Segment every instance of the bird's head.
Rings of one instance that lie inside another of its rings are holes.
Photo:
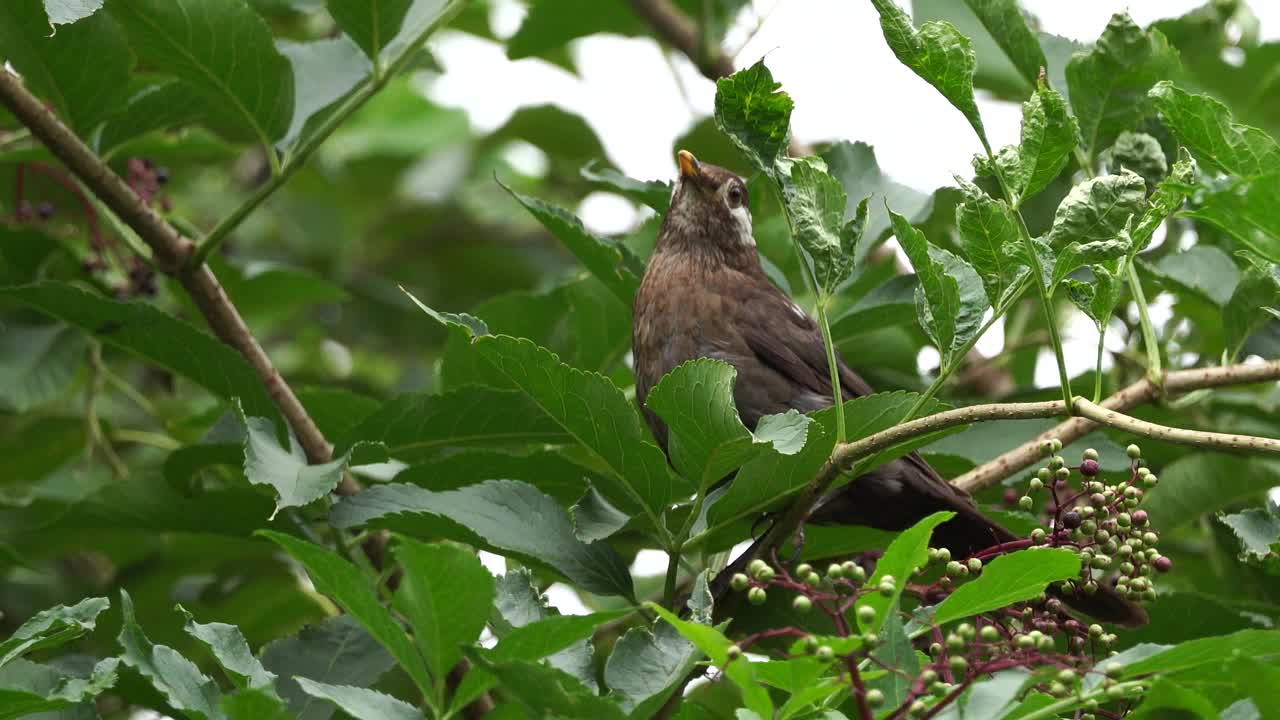
[[[693,252],[702,252],[725,258],[745,255],[755,258],[755,246],[746,180],[729,170],[699,161],[688,151],[682,150],[677,154],[680,176],[672,197],[669,211],[664,219],[658,240],[660,249],[681,249]]]

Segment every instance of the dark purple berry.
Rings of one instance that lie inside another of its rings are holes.
[[[48,201],[42,201],[36,205],[36,212],[40,219],[47,220],[51,218],[55,211],[54,205]]]
[[[1094,477],[1100,472],[1100,466],[1097,460],[1089,459],[1085,459],[1081,464],[1079,469],[1082,475],[1089,477]]]
[[[1140,526],[1146,525],[1148,518],[1148,513],[1144,510],[1137,510],[1132,513],[1132,520],[1135,525]]]
[[[1153,564],[1156,570],[1162,573],[1167,572],[1172,569],[1172,560],[1166,556],[1161,556],[1156,558]]]
[[[1079,512],[1072,510],[1063,514],[1062,519],[1063,526],[1069,530],[1073,530],[1080,527],[1082,520]]]
[[[1003,493],[1003,503],[1007,506],[1011,507],[1017,504],[1020,494],[1015,488],[1006,488]]]
[[[157,183],[164,184],[168,182],[170,178],[170,170],[165,166],[161,166],[155,169],[155,178]]]

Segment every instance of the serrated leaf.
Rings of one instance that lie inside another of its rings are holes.
[[[1227,107],[1210,96],[1186,92],[1168,81],[1157,83],[1150,91],[1150,96],[1159,112],[1165,125],[1183,145],[1187,146],[1199,161],[1224,172],[1247,178],[1275,172],[1280,160],[1280,144],[1263,130],[1235,122]]]
[[[781,91],[781,85],[775,81],[762,59],[752,66],[717,81],[714,116],[717,127],[737,146],[756,168],[768,174],[775,173],[775,161],[786,149],[789,138],[789,121],[794,104],[789,95]]]
[[[284,702],[271,690],[259,688],[243,688],[223,697],[221,708],[229,720],[293,720]]]
[[[932,196],[896,182],[880,170],[873,147],[861,142],[838,141],[829,146],[822,155],[830,173],[838,179],[844,188],[847,198],[864,198],[870,196],[882,197],[887,205],[895,208],[914,223],[926,220],[933,203]],[[856,263],[861,263],[874,245],[891,228],[886,208],[879,201],[870,203],[863,238],[856,248]],[[845,219],[852,219],[858,208],[852,203],[847,203],[845,213]]]
[[[329,618],[315,625],[305,627],[295,636],[273,640],[262,649],[261,662],[266,669],[278,676],[277,686],[280,695],[287,700],[289,709],[298,720],[327,720],[333,715],[333,707],[304,692],[298,685],[296,678],[303,677],[326,683],[337,681],[359,687],[371,685],[395,664],[395,659],[350,615],[344,614]]]
[[[673,188],[671,182],[654,180],[642,181],[631,178],[612,168],[599,165],[595,160],[580,169],[581,177],[590,182],[607,187],[624,196],[644,204],[660,214],[665,214],[669,207]]]
[[[577,720],[621,720],[625,716],[612,696],[599,697],[575,678],[555,668],[527,661],[513,661],[491,664],[486,667],[497,678],[503,690],[527,709],[526,713],[517,717],[550,717]]]
[[[890,612],[880,631],[880,645],[870,654],[879,664],[899,671],[886,673],[881,677],[867,681],[867,687],[880,690],[885,695],[887,707],[895,707],[901,704],[910,691],[913,679],[920,671],[917,655],[904,629],[903,619],[896,613],[897,606],[894,606],[894,611]]]
[[[564,209],[518,192],[504,185],[505,189],[522,205],[581,262],[584,267],[608,287],[621,302],[629,307],[632,303],[645,269],[643,263],[628,247],[617,241],[600,237],[588,231],[579,219]]]
[[[559,611],[549,606],[534,585],[532,573],[527,569],[511,570],[496,579],[495,600],[490,613],[490,626],[495,636],[502,639],[521,628],[545,619],[560,617]],[[595,690],[597,686],[595,678],[594,648],[589,639],[583,639],[549,655],[545,661],[552,666],[576,678],[588,688]]]
[[[92,15],[103,6],[105,0],[42,0],[48,17],[49,24],[53,26],[74,23],[84,18]]]
[[[1260,662],[1253,658],[1242,656],[1231,660],[1228,672],[1236,678],[1237,685],[1249,695],[1260,712],[1261,720],[1276,720],[1280,715],[1280,668]],[[1227,718],[1225,711],[1220,717]]]
[[[350,528],[373,523],[403,529],[396,521],[412,519],[393,517],[402,514],[425,514],[448,520],[453,526],[465,529],[479,544],[535,560],[555,568],[584,589],[600,594],[618,594],[629,598],[634,592],[627,566],[606,543],[584,543],[575,536],[572,522],[564,508],[552,499],[526,483],[507,480],[491,480],[451,491],[433,492],[414,485],[394,484],[371,487],[356,495],[345,498],[334,506],[329,520],[337,527]]]
[[[879,14],[883,34],[890,48],[901,62],[934,87],[955,107],[963,113],[985,146],[989,145],[973,93],[973,78],[976,68],[976,59],[971,40],[959,33],[951,23],[934,21],[926,23],[917,31],[912,25],[910,17],[892,0],[870,0]]]
[[[1246,261],[1244,272],[1223,312],[1223,321],[1229,355],[1234,356],[1253,332],[1274,316],[1266,309],[1280,307],[1280,279],[1276,273],[1274,264],[1255,261],[1241,253]]]
[[[233,677],[243,678],[245,683],[244,687],[266,690],[270,696],[275,697],[274,689],[276,676],[265,669],[262,664],[253,654],[238,626],[222,623],[197,623],[192,614],[179,604],[176,609],[186,618],[184,630],[190,635],[207,645],[223,668],[233,673]]]
[[[1217,226],[1256,254],[1273,263],[1280,263],[1280,204],[1276,203],[1280,195],[1280,171],[1236,183],[1230,187],[1207,193],[1198,207],[1182,214]]]
[[[1196,294],[1221,307],[1228,303],[1240,280],[1240,270],[1227,254],[1215,246],[1207,245],[1196,245],[1186,250],[1161,257],[1156,263],[1145,266],[1168,287]]]
[[[832,321],[833,340],[838,347],[843,345],[852,337],[877,330],[914,321],[915,315],[914,295],[919,283],[915,274],[906,274],[892,277],[862,297],[842,315]]]
[[[627,525],[631,517],[613,506],[590,485],[586,492],[570,509],[576,537],[585,542],[591,542],[608,538]]]
[[[1124,131],[1118,136],[1114,144],[1103,153],[1104,165],[1114,174],[1126,168],[1141,175],[1149,187],[1155,187],[1164,179],[1169,169],[1168,161],[1158,140],[1147,133]]]
[[[1041,69],[1049,66],[1038,38],[1031,32],[1017,0],[965,0],[965,4],[970,8],[1017,69],[1020,75],[1033,87],[1036,83]]]
[[[225,401],[238,397],[248,415],[275,419],[279,416],[256,373],[235,350],[186,322],[168,315],[145,302],[119,302],[62,283],[47,282],[0,289],[0,295],[14,299],[43,313],[86,330],[97,340],[139,356],[161,367],[191,380]]]
[[[370,60],[377,62],[381,59],[388,43],[399,31],[412,0],[327,0],[326,7],[329,13],[346,34],[354,41]]]
[[[539,660],[569,647],[590,637],[597,627],[632,612],[628,608],[583,615],[552,615],[514,629],[505,635],[487,655],[496,662],[519,660]]]
[[[423,693],[433,696],[434,690],[423,659],[401,627],[381,603],[369,580],[359,568],[324,548],[294,537],[262,529],[258,534],[276,543],[305,568],[317,591],[331,596],[375,638],[387,649]]]
[[[310,120],[349,92],[370,74],[372,66],[349,37],[341,36],[302,43],[279,41],[279,51],[289,60],[295,80],[295,96],[288,128],[277,143],[277,147],[290,147],[297,144]]]
[[[778,171],[783,191],[784,209],[790,219],[793,238],[803,251],[821,293],[829,295],[851,274],[855,265],[856,249],[862,237],[867,220],[869,198],[862,199],[849,222],[843,222],[847,199],[840,182],[826,171],[825,163],[817,156],[778,162]]]
[[[639,515],[643,511],[655,528],[661,525],[659,517],[670,500],[692,491],[692,486],[671,471],[661,450],[647,440],[633,406],[607,377],[575,369],[560,361],[554,354],[530,341],[503,336],[484,336],[473,339],[471,349],[487,362],[499,376],[521,391],[600,462],[604,473],[599,489],[611,503],[628,514]],[[418,304],[439,320],[457,331],[468,330],[465,326]]]
[[[810,419],[795,411],[760,419],[755,435],[744,426],[734,405],[733,390],[737,370],[723,361],[703,358],[681,364],[663,377],[646,398],[646,404],[667,423],[669,430],[669,451],[673,464],[702,490],[767,449],[786,455],[795,454],[803,447]]]
[[[745,706],[763,718],[773,717],[773,703],[766,689],[757,681],[752,662],[744,657],[730,662],[727,654],[732,642],[714,626],[683,620],[655,603],[650,602],[645,604],[664,621],[673,627],[690,642],[730,679],[742,693]]]
[[[1040,596],[1050,583],[1078,576],[1080,572],[1080,557],[1072,551],[1060,549],[1034,548],[1000,556],[985,565],[977,578],[961,585],[937,607],[933,622],[940,625],[1000,608]]]
[[[359,720],[422,720],[424,716],[417,708],[392,696],[370,689],[341,685],[331,685],[300,677],[297,681],[301,689],[309,695],[331,702],[346,713]]]
[[[1136,173],[1126,170],[1118,175],[1106,175],[1088,179],[1075,186],[1061,202],[1055,214],[1053,227],[1045,239],[1052,248],[1059,250],[1073,242],[1086,243],[1097,241],[1115,240],[1125,228],[1131,217],[1140,218],[1147,206],[1145,181]]]
[[[215,123],[248,131],[267,148],[286,133],[293,113],[294,77],[289,61],[275,47],[269,26],[241,0],[111,0],[107,8],[124,29],[139,60],[157,71],[177,77],[199,93],[204,112],[215,119]]]
[[[1130,234],[1134,246],[1130,253],[1131,257],[1145,248],[1157,228],[1180,208],[1193,188],[1191,184],[1194,177],[1194,165],[1184,149],[1181,155],[1168,174],[1158,185],[1150,197],[1147,209]]]
[[[494,594],[493,578],[473,552],[452,545],[423,543],[407,537],[399,537],[393,553],[404,575],[394,597],[394,605],[412,627],[418,650],[426,660],[428,669],[440,683],[462,656],[461,646],[472,644],[484,629]]]
[[[1078,143],[1079,127],[1075,118],[1068,112],[1064,98],[1057,92],[1041,85],[1023,107],[1020,145],[1018,151],[1017,192],[1021,200],[1037,195],[1057,177],[1069,161]]]
[[[72,606],[60,605],[40,611],[23,623],[7,638],[0,642],[0,667],[29,652],[56,647],[92,631],[96,626],[96,617],[111,604],[105,597],[86,598]]]
[[[1106,326],[1119,301],[1124,284],[1123,279],[1103,265],[1094,265],[1089,267],[1093,275],[1093,284],[1068,278],[1061,281],[1068,291],[1068,299],[1093,320],[1100,333],[1105,331]]]
[[[892,577],[895,590],[888,595],[877,592],[865,595],[857,605],[872,608],[875,612],[873,620],[864,624],[860,619],[859,626],[864,632],[874,632],[878,634],[891,609],[896,606],[903,589],[915,570],[927,563],[929,542],[934,528],[955,516],[954,512],[936,512],[920,520],[910,528],[901,532],[892,542],[877,562],[875,572],[868,582],[867,587],[878,588],[886,577]]]
[[[1086,243],[1073,242],[1062,248],[1058,253],[1052,269],[1050,291],[1069,274],[1084,266],[1098,264],[1124,257],[1130,249],[1130,243],[1126,234],[1122,234],[1121,239],[1086,242]]]
[[[1241,559],[1262,559],[1276,552],[1276,544],[1280,542],[1280,518],[1263,509],[1250,508],[1238,513],[1218,515],[1218,520],[1232,529],[1241,544]]]
[[[908,223],[906,219],[890,210],[894,233],[921,281],[916,293],[917,314],[921,325],[939,351],[944,361],[949,363],[956,351],[967,343],[977,332],[981,324],[983,315],[988,306],[982,282],[977,272],[966,262],[947,251],[930,244],[922,233]]]
[[[344,451],[362,441],[383,443],[391,456],[407,461],[429,458],[448,447],[556,444],[570,443],[571,437],[521,392],[475,386],[467,386],[439,394],[417,393],[400,395],[387,402],[346,432],[336,443],[337,448]]]
[[[213,680],[202,674],[196,665],[168,646],[152,644],[136,621],[131,596],[121,588],[121,604],[123,623],[118,640],[124,651],[122,657],[125,663],[139,671],[154,687],[164,695],[169,705],[176,709],[192,713],[195,717],[218,720],[224,717],[220,708],[222,694]]]
[[[118,679],[119,658],[107,658],[97,662],[87,677],[67,675],[51,667],[19,659],[0,669],[0,720],[15,720],[19,718],[33,718],[35,713],[50,713],[39,717],[59,720],[84,717],[78,710],[85,710],[84,703],[114,686]]]
[[[1177,53],[1158,30],[1143,31],[1126,13],[1116,13],[1091,51],[1075,55],[1067,66],[1066,75],[1073,111],[1079,122],[1085,150],[1091,159],[1111,144],[1120,133],[1138,126],[1148,109],[1146,93],[1157,81],[1170,77],[1178,67]]]
[[[1155,673],[1175,673],[1208,666],[1215,667],[1237,654],[1263,659],[1273,659],[1280,656],[1280,631],[1250,629],[1226,635],[1195,639],[1165,648],[1156,647],[1158,651],[1128,663],[1122,663],[1124,679]]]
[[[88,138],[96,127],[121,107],[125,100],[125,92],[133,59],[118,26],[102,12],[54,31],[51,24],[72,22],[76,14],[90,15],[85,6],[77,9],[56,1],[43,3],[39,0],[10,0],[0,4],[0,55],[21,74],[26,85],[48,102],[57,115],[83,138]]]
[[[604,675],[605,683],[618,698],[623,709],[633,717],[648,717],[666,702],[670,695],[702,658],[702,653],[669,624],[659,622],[652,630],[646,627],[632,627],[619,639],[605,664]]]
[[[1191,522],[1205,514],[1219,510],[1244,499],[1260,495],[1269,488],[1280,484],[1280,463],[1270,459],[1203,452],[1197,452],[1178,458],[1160,470],[1160,484],[1144,501],[1143,506],[1149,513],[1152,526],[1168,531]]]
[[[128,141],[156,130],[162,130],[197,123],[203,116],[201,99],[193,87],[180,80],[162,78],[136,88],[131,87],[122,102],[123,106],[103,124],[92,145],[101,155],[108,156]]]
[[[999,303],[1022,265],[1002,250],[1005,244],[1018,242],[1020,235],[1016,219],[1006,202],[992,198],[976,186],[957,177],[957,181],[965,199],[956,209],[956,222],[960,235],[962,252],[981,279],[990,303],[995,306]]]

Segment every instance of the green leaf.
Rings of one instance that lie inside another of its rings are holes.
[[[34,713],[50,713],[39,717],[58,720],[86,718],[86,713],[78,712],[86,709],[85,702],[113,687],[117,681],[120,658],[108,658],[99,661],[93,666],[88,677],[66,675],[51,667],[19,659],[0,669],[0,720],[13,720],[19,718],[35,718]]]
[[[1149,187],[1155,187],[1162,181],[1169,171],[1168,160],[1159,141],[1147,133],[1124,131],[1118,136],[1114,144],[1103,153],[1103,164],[1113,173],[1117,173],[1124,169],[1132,170],[1142,176]]]
[[[894,591],[888,595],[876,592],[865,595],[857,605],[871,608],[876,612],[872,622],[864,623],[859,619],[859,626],[865,631],[879,633],[891,609],[895,607],[904,587],[916,569],[927,563],[929,542],[934,528],[955,516],[954,512],[936,512],[924,518],[908,529],[900,533],[889,546],[876,564],[876,571],[868,581],[867,587],[878,588],[886,576],[893,577]]]
[[[997,672],[989,679],[975,684],[963,699],[963,710],[961,718],[989,718],[993,720],[1014,716],[1010,715],[1010,705],[1026,686],[1030,673],[1021,668]]]
[[[1087,265],[1091,266],[1124,257],[1130,249],[1130,242],[1126,233],[1122,232],[1120,239],[1086,242],[1087,243],[1072,242],[1059,251],[1051,272],[1050,290],[1056,287],[1059,282],[1076,270]]]
[[[752,66],[717,81],[714,116],[717,127],[728,136],[756,168],[767,174],[775,173],[775,162],[787,148],[789,137],[789,121],[794,104],[789,95],[781,91],[781,85],[775,81],[762,59]]]
[[[106,120],[91,146],[105,156],[112,154],[128,141],[154,131],[178,127],[198,122],[204,116],[201,99],[194,87],[179,80],[161,78],[157,81],[130,88],[119,111]]]
[[[451,491],[433,492],[414,485],[393,484],[376,486],[341,500],[332,510],[330,520],[337,528],[359,527],[381,520],[378,524],[407,529],[396,522],[413,518],[387,517],[408,513],[432,515],[468,532],[465,538],[500,552],[505,551],[549,565],[586,590],[600,594],[615,594],[631,597],[634,592],[627,566],[606,543],[584,543],[575,536],[572,522],[567,512],[552,499],[526,483],[508,480],[491,480]]]
[[[1265,510],[1256,508],[1250,508],[1238,513],[1218,515],[1219,521],[1231,528],[1241,543],[1240,559],[1262,559],[1276,552],[1275,546],[1280,540],[1280,518]]]
[[[832,322],[832,333],[835,344],[839,347],[853,337],[885,328],[913,322],[915,318],[915,291],[919,284],[917,276],[911,274],[894,276],[865,295]]]
[[[55,113],[83,138],[88,138],[96,127],[122,106],[133,60],[120,29],[103,13],[98,13],[79,22],[53,30],[51,23],[68,23],[66,9],[57,3],[46,18],[46,9],[39,0],[11,0],[0,4],[0,55],[21,74],[26,85],[50,104]]]
[[[853,219],[843,222],[847,201],[845,193],[839,181],[826,171],[825,162],[816,156],[779,162],[778,173],[784,177],[782,183],[785,211],[789,217],[794,240],[803,250],[821,294],[830,295],[854,271],[855,251],[862,237],[867,219],[869,197],[858,203]],[[790,166],[789,177],[785,169]]]
[[[261,658],[263,666],[278,677],[277,684],[280,695],[287,700],[289,709],[298,720],[329,720],[334,709],[327,703],[318,701],[299,687],[296,678],[306,678],[325,683],[340,681],[345,684],[360,687],[371,685],[395,664],[395,659],[350,615],[344,614],[328,618],[317,624],[303,628],[296,636],[277,639],[263,647]]]
[[[343,452],[361,442],[377,442],[386,445],[389,455],[405,461],[428,458],[449,447],[545,444],[561,444],[572,441],[571,436],[543,412],[525,395],[517,391],[468,386],[440,394],[414,393],[397,396],[342,435],[335,446]]]
[[[910,18],[893,0],[871,0],[879,14],[883,33],[888,45],[900,61],[933,86],[957,109],[963,113],[985,147],[989,147],[980,115],[973,94],[973,79],[976,68],[976,59],[971,41],[947,22],[927,22],[918,31],[912,26]]]
[[[1272,665],[1262,663],[1250,657],[1240,656],[1231,661],[1228,671],[1236,680],[1237,686],[1249,695],[1260,712],[1260,717],[1264,720],[1277,720],[1280,716],[1280,669]]]
[[[762,718],[773,717],[773,703],[766,689],[757,681],[752,663],[744,657],[733,661],[728,660],[728,649],[733,643],[716,628],[710,625],[683,620],[658,604],[650,602],[645,605],[659,615],[661,619],[675,628],[731,680],[743,694],[743,700],[747,708],[755,712]]]
[[[870,654],[880,666],[896,669],[866,683],[868,688],[877,689],[884,693],[887,707],[896,707],[902,703],[910,691],[914,678],[920,673],[919,660],[905,631],[902,618],[896,612],[898,606],[894,606],[880,630],[880,645]]]
[[[222,696],[215,681],[201,673],[195,664],[168,646],[152,644],[136,621],[131,596],[121,588],[121,604],[123,623],[118,640],[124,651],[122,657],[125,663],[139,671],[159,691],[164,695],[168,704],[176,709],[191,712],[195,717],[219,720],[223,717],[220,706]]]
[[[473,339],[472,350],[491,365],[495,372],[520,390],[599,461],[605,473],[599,489],[611,503],[628,514],[637,515],[643,510],[655,528],[662,525],[659,517],[670,500],[692,491],[691,485],[672,473],[661,450],[647,440],[633,406],[607,377],[597,374],[584,372],[559,361],[554,354],[530,341],[503,336],[483,336]],[[469,330],[465,325],[418,304],[428,313],[455,330]]]
[[[329,13],[337,23],[372,61],[379,62],[383,57],[387,44],[398,32],[413,0],[326,0],[326,6]]]
[[[1210,245],[1196,245],[1186,250],[1161,257],[1156,263],[1143,266],[1168,287],[1195,294],[1221,307],[1227,304],[1239,282],[1241,274],[1239,269],[1227,254],[1218,248]]]
[[[526,713],[515,717],[548,717],[581,720],[620,720],[625,717],[612,697],[600,697],[572,676],[552,667],[526,661],[513,661],[489,665],[485,668],[498,678],[503,691],[513,697],[527,709]]]
[[[522,194],[507,186],[502,186],[522,205],[580,261],[584,267],[607,286],[621,302],[628,306],[632,304],[644,270],[643,262],[626,246],[617,241],[600,237],[588,231],[577,217],[562,208]]]
[[[686,477],[697,482],[698,487],[703,490],[769,448],[780,454],[793,455],[804,447],[810,418],[794,411],[761,419],[754,436],[742,423],[733,402],[733,387],[737,372],[732,366],[720,360],[703,358],[681,364],[664,376],[647,397],[646,404],[669,425],[669,450],[672,462]]]
[[[593,161],[580,169],[582,178],[592,183],[606,187],[624,196],[648,206],[660,214],[665,214],[669,207],[673,187],[670,182],[653,180],[641,181],[626,176],[613,168],[599,165],[597,161]]]
[[[488,653],[493,661],[538,660],[564,650],[577,643],[590,637],[596,628],[631,612],[629,608],[596,613],[588,615],[552,615],[514,629],[503,637],[497,645]]]
[[[300,43],[282,41],[278,43],[279,50],[289,61],[294,75],[295,95],[289,127],[276,144],[280,147],[294,147],[303,135],[309,121],[349,92],[370,74],[372,66],[349,37],[341,36]]]
[[[1075,118],[1068,112],[1064,98],[1057,92],[1041,85],[1023,107],[1020,145],[1018,149],[1019,162],[1016,189],[1021,200],[1037,195],[1055,180],[1070,160],[1078,142],[1080,128]]]
[[[872,195],[882,197],[887,205],[895,208],[914,223],[926,220],[933,201],[931,196],[894,181],[880,170],[873,147],[861,142],[838,141],[829,146],[822,155],[830,173],[840,181],[848,198],[865,198]],[[862,263],[871,248],[890,229],[890,221],[885,206],[878,202],[869,203],[868,214],[863,239],[856,249],[856,263]],[[845,211],[846,220],[856,215],[856,207],[849,203]]]
[[[493,578],[473,552],[452,545],[423,543],[406,537],[400,537],[394,550],[395,558],[405,574],[393,600],[398,611],[409,620],[418,647],[437,683],[441,683],[462,655],[461,646],[473,644],[484,628],[494,595]]]
[[[250,483],[272,487],[277,493],[276,507],[269,519],[273,519],[280,510],[289,507],[301,507],[325,496],[336,487],[356,448],[349,449],[345,454],[327,463],[312,465],[308,464],[306,454],[292,433],[289,434],[289,449],[279,445],[275,426],[268,418],[247,417],[237,404],[237,416],[245,432],[243,444],[244,458],[243,471]]]
[[[104,0],[42,0],[49,19],[49,24],[56,28],[57,25],[74,23],[97,12],[103,5]]]
[[[496,579],[495,600],[490,613],[489,623],[494,635],[503,640],[521,628],[552,618],[560,617],[559,611],[547,605],[539,591],[534,587],[532,574],[528,569],[510,570]],[[576,678],[590,689],[597,689],[594,650],[590,640],[584,638],[546,656],[548,664]]]
[[[1037,83],[1041,69],[1049,66],[1037,37],[1031,32],[1017,0],[965,0],[965,4],[970,8],[1027,82],[1033,86]]]
[[[17,300],[41,312],[86,330],[97,340],[139,356],[171,372],[186,377],[224,400],[239,398],[247,415],[274,418],[279,416],[256,373],[237,352],[212,336],[143,302],[118,302],[62,283],[46,282],[32,285],[0,288],[0,295]]]
[[[0,338],[0,408],[22,413],[49,403],[61,396],[68,388],[86,359],[87,342],[80,331],[61,325],[28,326],[7,324]]]
[[[1020,235],[1016,219],[1006,202],[992,198],[975,185],[957,177],[957,181],[965,199],[956,209],[956,223],[959,230],[961,250],[981,279],[992,307],[998,304],[1022,265],[1002,250],[1005,244],[1018,243]]]
[[[650,717],[667,701],[673,691],[677,689],[703,656],[698,649],[669,624],[659,621],[652,630],[647,627],[632,627],[616,643],[605,664],[604,675],[605,683],[619,700],[623,709],[634,718]]]
[[[1237,654],[1250,656],[1260,660],[1273,660],[1280,656],[1280,631],[1251,629],[1237,632],[1229,635],[1195,639],[1165,649],[1131,663],[1123,665],[1123,677],[1127,678],[1159,673],[1171,673],[1218,666]]]
[[[275,675],[267,671],[262,664],[252,653],[243,635],[237,626],[224,623],[197,623],[191,613],[179,604],[176,609],[186,618],[184,629],[188,634],[206,644],[210,649],[222,667],[244,682],[241,687],[266,690],[270,696],[275,697]]]
[[[1144,695],[1143,700],[1128,717],[1138,720],[1142,718],[1164,718],[1175,717],[1184,718],[1192,716],[1206,720],[1217,720],[1218,715],[1213,703],[1200,693],[1182,686],[1178,682],[1159,676]]]
[[[1195,172],[1194,164],[1185,150],[1182,150],[1179,159],[1174,165],[1165,179],[1159,183],[1149,199],[1149,206],[1131,233],[1133,244],[1130,257],[1146,248],[1155,231],[1164,221],[1181,207],[1189,193],[1193,190],[1192,182]]]
[[[585,492],[570,509],[576,537],[586,543],[606,539],[625,527],[632,517],[620,511],[612,505],[592,486],[588,486]]]
[[[286,133],[293,113],[294,77],[289,61],[276,49],[269,27],[241,0],[111,0],[107,8],[129,36],[130,44],[139,61],[163,73],[179,78],[199,94],[204,111],[219,125],[248,130],[267,148]]]
[[[395,657],[397,661],[422,692],[431,697],[434,691],[423,658],[400,626],[382,605],[369,580],[359,568],[324,548],[294,537],[262,529],[258,534],[278,544],[305,568],[317,591],[331,596]]]
[[[1126,170],[1118,175],[1106,175],[1088,179],[1075,186],[1062,201],[1056,212],[1052,229],[1046,238],[1049,245],[1057,251],[1074,242],[1085,243],[1117,239],[1131,217],[1138,220],[1147,206],[1145,181],[1136,173]]]
[[[59,605],[39,612],[22,624],[7,638],[0,642],[0,668],[24,654],[37,650],[58,647],[93,630],[96,625],[96,617],[109,606],[109,601],[102,597],[85,599],[72,606]]]
[[[977,333],[988,305],[979,274],[968,263],[945,250],[931,245],[920,231],[910,225],[905,218],[890,210],[894,233],[921,281],[916,293],[917,314],[921,325],[939,351],[945,363],[950,363],[955,352],[962,347]]]
[[[1093,284],[1068,278],[1061,281],[1062,285],[1067,288],[1068,297],[1080,310],[1093,320],[1100,333],[1103,333],[1118,303],[1125,284],[1123,280],[1104,265],[1091,265],[1090,269],[1093,276]]]
[[[1073,552],[1060,549],[1034,548],[1000,556],[986,565],[974,580],[961,585],[938,606],[933,622],[940,625],[993,610],[1036,597],[1043,593],[1050,583],[1078,576],[1080,572],[1080,557]]]
[[[244,688],[224,696],[220,707],[229,720],[292,720],[284,702],[273,691],[259,688]]]
[[[1251,334],[1274,316],[1272,310],[1280,307],[1280,278],[1276,271],[1276,265],[1254,260],[1241,252],[1246,262],[1245,271],[1223,313],[1223,319],[1229,356],[1234,357]]]
[[[422,720],[423,714],[412,705],[386,694],[370,689],[341,685],[331,685],[300,677],[297,681],[302,690],[310,695],[331,702],[346,713],[359,720]]]
[[[1238,183],[1231,187],[1207,193],[1199,207],[1181,214],[1185,216],[1205,221],[1225,231],[1250,250],[1273,263],[1280,263],[1280,209],[1275,200],[1280,194],[1280,173],[1274,173]]]
[[[1172,75],[1178,68],[1177,53],[1158,30],[1144,31],[1125,13],[1115,14],[1091,51],[1075,55],[1067,66],[1066,75],[1073,111],[1079,122],[1086,154],[1091,158],[1112,144],[1121,132],[1137,127],[1148,111],[1146,93],[1156,82]]]
[[[1150,96],[1159,112],[1165,125],[1183,145],[1187,146],[1199,161],[1217,170],[1247,178],[1273,173],[1280,162],[1280,144],[1267,133],[1257,128],[1235,122],[1227,106],[1207,95],[1189,93],[1166,81],[1156,84],[1150,91]]]

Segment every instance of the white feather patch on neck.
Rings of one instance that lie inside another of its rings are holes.
[[[754,239],[751,216],[749,210],[744,206],[740,206],[731,210],[730,213],[734,220],[738,236],[739,243],[745,246],[753,247],[757,244]]]

